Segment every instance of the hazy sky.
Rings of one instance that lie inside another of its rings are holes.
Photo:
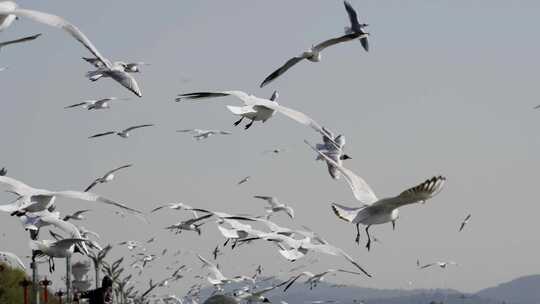
[[[134,167],[120,173],[114,182],[96,187],[95,192],[147,212],[160,203],[179,202],[220,211],[262,214],[264,204],[252,195],[273,195],[296,208],[295,221],[281,214],[273,218],[281,225],[294,228],[305,224],[353,256],[375,276],[371,279],[341,275],[337,281],[376,288],[419,287],[444,287],[472,291],[523,275],[539,273],[538,200],[539,112],[531,109],[540,102],[538,93],[540,6],[537,1],[351,1],[363,21],[369,23],[371,50],[367,54],[356,41],[327,49],[320,64],[302,63],[262,90],[257,85],[287,59],[321,41],[342,34],[348,20],[341,1],[319,0],[279,0],[75,1],[51,1],[20,1],[20,6],[57,14],[78,25],[106,57],[117,60],[150,62],[137,77],[144,96],[140,99],[107,78],[91,84],[83,75],[91,67],[79,58],[90,54],[63,31],[22,19],[0,35],[2,41],[36,33],[45,34],[29,44],[7,47],[0,53],[0,65],[10,68],[0,73],[0,88],[2,93],[0,166],[9,168],[9,175],[36,187],[51,189],[83,189],[96,177],[116,166],[134,162]],[[239,104],[233,97],[204,103],[174,103],[175,94],[203,90],[239,89],[267,98],[275,88],[280,92],[279,103],[303,111],[347,139],[348,167],[366,179],[380,197],[393,195],[439,173],[449,178],[443,191],[427,204],[402,208],[395,232],[389,224],[370,229],[382,243],[374,243],[371,252],[356,244],[354,227],[338,219],[330,210],[331,201],[352,206],[358,205],[344,180],[334,181],[302,140],[320,141],[318,134],[280,115],[263,124],[256,122],[249,131],[231,126],[236,119],[224,106]],[[184,212],[163,212],[149,216],[149,226],[131,217],[119,218],[111,208],[78,201],[58,200],[58,210],[65,213],[91,207],[93,211],[82,225],[103,235],[101,244],[158,238],[148,252],[191,250],[208,257],[216,244],[224,241],[213,223],[204,226],[202,238],[190,232],[176,236],[162,228],[191,216]],[[269,271],[293,268],[268,242],[226,251],[220,262],[225,275],[252,274],[259,262]],[[16,218],[0,213],[0,250],[29,255],[27,236]],[[63,110],[66,105],[105,96],[133,97],[131,101],[117,102],[110,111]],[[88,135],[141,123],[154,123],[157,127],[140,130],[127,140],[114,136],[88,141]],[[175,129],[210,128],[229,130],[235,134],[197,142]],[[416,271],[416,259],[426,262],[448,259],[460,263],[455,269]],[[312,271],[351,266],[339,258],[313,254],[321,261],[307,269]],[[174,260],[168,257],[153,265],[141,280],[161,279],[170,272],[163,268]],[[195,280],[189,277],[170,290],[182,294]],[[181,258],[200,273],[200,264],[191,252]],[[457,233],[459,223],[469,212],[474,216],[464,232]],[[279,147],[288,150],[279,156],[263,155],[263,151]],[[127,249],[116,246],[110,258],[128,255]],[[235,184],[249,174],[253,178],[241,187]],[[63,267],[57,266],[56,278],[63,276]],[[10,196],[1,194],[2,203],[7,203]]]

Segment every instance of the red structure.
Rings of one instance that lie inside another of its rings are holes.
[[[45,279],[39,282],[42,287],[43,285],[43,302],[46,304],[48,303],[48,286],[49,286],[53,283],[45,277]]]
[[[28,289],[28,288],[31,284],[31,281],[24,279],[23,281],[19,282],[19,284],[23,289],[23,294],[24,304],[29,304]]]

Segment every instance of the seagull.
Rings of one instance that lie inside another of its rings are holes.
[[[73,214],[64,216],[63,220],[65,221],[74,220],[83,220],[86,218],[82,215],[85,213],[92,210],[87,209],[85,210],[81,210],[74,213]]]
[[[228,135],[232,134],[231,132],[218,130],[213,130],[193,129],[186,129],[184,130],[177,130],[176,132],[188,133],[192,134],[194,139],[199,140],[206,139],[213,135]]]
[[[354,195],[357,200],[365,205],[358,208],[352,208],[333,203],[332,208],[337,217],[345,221],[355,224],[357,232],[356,242],[359,243],[360,236],[359,225],[362,224],[366,225],[366,233],[368,237],[366,248],[370,251],[371,239],[368,231],[371,226],[391,222],[395,230],[395,222],[399,216],[399,207],[419,202],[423,203],[437,194],[441,191],[446,180],[444,176],[435,176],[414,187],[406,190],[397,196],[382,199],[378,199],[372,189],[363,179],[330,158],[312,146],[306,141],[308,145],[328,162],[334,166],[342,173],[352,189]]]
[[[261,200],[266,200],[270,206],[265,208],[268,214],[267,219],[269,219],[273,213],[279,212],[282,211],[286,213],[291,219],[294,219],[294,212],[293,208],[289,206],[279,202],[277,198],[276,197],[264,196],[254,196],[254,198],[263,199]]]
[[[342,135],[335,136],[329,129],[323,127],[323,130],[326,132],[327,136],[323,136],[323,143],[316,145],[317,150],[323,153],[334,161],[342,166],[343,160],[351,159],[351,157],[343,152],[343,150],[345,143],[345,137]],[[339,179],[341,175],[338,169],[330,162],[326,162],[330,176],[334,179]],[[315,160],[325,160],[319,154]],[[337,144],[337,147],[333,144]]]
[[[199,255],[196,255],[202,263],[204,267],[208,268],[214,277],[208,276],[207,279],[216,288],[220,289],[222,285],[233,282],[237,282],[248,281],[252,282],[254,285],[255,281],[251,278],[246,276],[237,276],[230,279],[224,276],[217,266]]]
[[[122,101],[131,100],[128,98],[107,97],[107,98],[98,99],[94,100],[87,100],[80,103],[74,104],[64,107],[64,109],[68,109],[77,107],[82,106],[82,107],[87,109],[88,110],[96,110],[109,109],[110,107],[110,102],[115,101]]]
[[[85,243],[90,241],[84,239],[80,239],[71,238],[67,239],[63,239],[58,241],[45,240],[37,241],[34,240],[30,241],[30,247],[33,251],[32,260],[35,260],[35,257],[42,256],[49,256],[49,270],[51,273],[55,270],[54,263],[54,258],[65,258],[72,255],[75,249],[75,245]]]
[[[57,28],[61,28],[78,41],[100,61],[104,66],[96,71],[90,72],[87,76],[91,78],[95,73],[106,77],[110,77],[141,98],[142,94],[141,91],[135,79],[125,71],[125,67],[117,63],[111,63],[108,59],[103,56],[86,36],[86,35],[75,26],[62,18],[58,16],[42,12],[19,8],[15,2],[11,1],[0,2],[0,32],[9,27],[17,17],[22,17]]]
[[[42,35],[43,34],[38,34],[34,35],[21,38],[15,40],[0,42],[0,52],[2,48],[9,45],[14,44],[30,41],[37,39],[38,37]],[[1,10],[1,6],[0,8]]]
[[[167,208],[175,210],[185,210],[192,211],[195,217],[198,217],[198,215],[194,208],[188,205],[181,203],[170,203],[168,204],[159,206],[151,210],[150,213],[153,213],[164,208]]]
[[[133,166],[133,164],[127,164],[114,169],[109,171],[101,177],[95,179],[84,191],[84,192],[88,192],[90,190],[98,184],[108,183],[109,182],[113,180],[115,176],[114,173],[120,170]]]
[[[296,64],[306,59],[312,62],[319,62],[321,59],[321,52],[328,47],[344,42],[366,37],[370,34],[366,33],[349,33],[339,37],[330,39],[313,46],[310,50],[305,51],[299,55],[288,60],[279,68],[266,77],[260,85],[261,88],[265,86],[283,74]]]
[[[468,214],[464,220],[462,222],[460,226],[459,231],[460,233],[464,228],[467,223],[468,223],[471,218],[471,214]]]
[[[432,266],[438,266],[443,269],[446,269],[448,266],[453,265],[459,265],[455,262],[451,261],[438,261],[440,262],[436,262],[424,265],[420,267],[420,269],[424,269],[428,268]]]
[[[120,245],[126,245],[128,249],[130,251],[136,248],[142,247],[140,243],[141,242],[131,240],[129,241],[123,241],[117,244]]]
[[[241,185],[247,182],[251,177],[249,176],[247,176],[241,180],[237,183],[237,185]]]
[[[359,40],[362,46],[367,53],[369,49],[368,39],[369,33],[365,32],[364,28],[370,25],[363,23],[361,24],[358,19],[356,11],[354,9],[348,1],[344,1],[344,5],[347,13],[350,20],[351,25],[346,27],[345,28],[345,34],[349,34],[356,33],[360,34]]]
[[[0,176],[5,176],[7,174],[7,170],[4,166],[1,170],[0,168]]]
[[[26,270],[26,268],[24,264],[20,258],[16,255],[12,253],[0,251],[0,262],[9,264],[10,265],[15,265],[22,269],[22,270]]]
[[[140,72],[140,66],[145,65],[151,65],[148,63],[142,62],[138,62],[126,63],[122,61],[117,61],[119,62],[116,62],[124,67],[124,71],[130,73],[136,73]],[[83,57],[81,58],[95,67],[100,68],[104,67],[103,63],[97,58],[93,58]]]
[[[10,190],[16,193],[21,197],[14,203],[6,205],[0,205],[0,211],[9,212],[13,215],[23,215],[27,212],[37,212],[46,210],[54,204],[56,197],[81,200],[92,202],[99,202],[118,207],[125,210],[140,214],[142,212],[122,204],[92,193],[76,191],[53,191],[33,188],[13,178],[4,176],[0,176],[0,184],[4,184],[10,188]]]
[[[306,271],[303,272],[294,277],[291,277],[288,282],[289,282],[283,291],[287,291],[299,278],[303,276],[308,276],[308,280],[304,283],[306,284],[310,284],[310,289],[316,288],[318,284],[322,281],[323,281],[325,276],[329,274],[339,272],[353,274],[358,275],[362,275],[362,273],[356,272],[340,269],[329,269],[325,271],[317,274],[316,274]]]
[[[61,219],[59,212],[50,212],[47,210],[39,212],[33,213],[27,213],[19,218],[23,226],[26,231],[30,231],[31,235],[31,239],[37,239],[40,229],[43,227],[51,225],[69,234],[73,238],[85,238],[80,231],[76,226],[66,221]]]
[[[182,232],[183,231],[195,231],[200,235],[201,235],[201,231],[200,226],[201,226],[206,223],[195,224],[198,222],[213,216],[213,214],[207,214],[200,217],[187,220],[188,221],[183,221],[178,223],[171,226],[166,227],[166,229],[172,230],[176,230],[176,234],[178,234]]]
[[[241,100],[245,105],[241,107],[233,106],[226,106],[233,114],[241,116],[240,120],[236,121],[233,125],[237,125],[245,118],[251,119],[251,122],[246,125],[244,129],[249,129],[255,120],[264,122],[271,118],[276,111],[299,123],[310,127],[322,135],[326,137],[328,136],[322,127],[315,121],[303,113],[280,105],[275,101],[278,97],[277,91],[275,91],[270,99],[265,99],[250,95],[242,91],[235,90],[231,91],[197,92],[192,93],[180,94],[176,101],[179,102],[185,100],[198,100],[208,98],[212,98],[228,96],[233,96]],[[329,137],[330,142],[334,140]]]
[[[115,134],[123,138],[127,138],[130,136],[129,132],[136,129],[141,128],[155,126],[152,124],[141,124],[143,125],[138,125],[130,127],[118,132],[116,131],[112,131],[96,134],[89,137],[89,139],[95,138],[103,136],[111,135]]]

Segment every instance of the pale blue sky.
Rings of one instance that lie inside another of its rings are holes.
[[[10,68],[0,73],[2,96],[0,167],[7,166],[10,175],[37,187],[56,189],[82,189],[94,178],[113,167],[132,162],[135,166],[121,173],[113,183],[97,187],[96,192],[146,211],[161,203],[178,201],[219,211],[262,213],[264,204],[251,196],[273,194],[297,209],[294,223],[280,215],[275,220],[288,227],[309,226],[349,253],[375,275],[372,279],[340,277],[339,281],[368,287],[391,288],[404,287],[411,280],[414,287],[445,287],[472,291],[523,275],[540,272],[537,192],[540,113],[532,109],[538,101],[539,7],[537,1],[352,1],[371,32],[371,51],[365,54],[359,43],[352,42],[327,49],[320,64],[302,63],[262,90],[257,87],[264,77],[292,56],[325,39],[341,34],[348,21],[341,1],[316,0],[230,1],[61,1],[19,2],[24,7],[59,14],[79,26],[109,59],[150,62],[137,77],[143,92],[143,99],[116,103],[110,111],[63,110],[64,106],[86,99],[110,96],[131,97],[130,93],[107,79],[91,84],[83,75],[90,67],[79,58],[89,53],[62,31],[22,19],[0,35],[2,41],[40,32],[45,34],[36,41],[1,50],[0,65]],[[403,208],[394,232],[390,224],[371,228],[374,234],[383,241],[368,252],[354,243],[354,228],[331,214],[330,202],[357,205],[344,181],[333,181],[302,140],[319,141],[317,134],[280,115],[247,131],[231,125],[237,119],[226,110],[225,104],[238,104],[233,98],[207,103],[174,103],[175,94],[193,91],[239,89],[264,97],[279,89],[281,104],[303,111],[324,125],[347,136],[348,167],[367,180],[379,196],[393,195],[433,175],[443,174],[449,179],[443,192],[427,204]],[[202,237],[187,233],[176,237],[162,228],[190,215],[164,212],[151,217],[149,226],[131,218],[119,219],[107,207],[97,206],[82,225],[103,234],[103,243],[130,239],[145,240],[155,235],[158,240],[154,251],[189,249],[207,256],[221,238],[214,224],[206,225]],[[261,261],[267,270],[292,268],[269,243],[227,252],[220,263],[226,275],[254,272],[252,264]],[[1,249],[24,255],[28,248],[26,235],[16,219],[0,214]],[[141,123],[155,123],[157,127],[135,132],[128,141],[112,137],[89,141],[88,135]],[[187,128],[215,128],[233,131],[235,135],[198,142],[174,130]],[[453,259],[461,265],[444,273],[437,270],[420,272],[415,269],[416,258],[426,262],[441,259]],[[340,258],[320,256],[321,262],[309,270],[316,271],[332,267],[349,267]],[[64,213],[88,207],[89,203],[58,201],[58,209]],[[164,277],[163,266],[154,265],[143,279]],[[458,225],[467,212],[474,215],[465,232],[457,233]],[[289,149],[277,158],[260,153],[276,146]],[[185,262],[200,270],[194,255],[185,255]],[[180,293],[194,281],[187,280],[173,288]],[[248,174],[253,180],[238,188],[236,182]],[[125,255],[127,251],[116,247],[112,256]]]

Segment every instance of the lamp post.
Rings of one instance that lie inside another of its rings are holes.
[[[40,284],[43,288],[43,299],[45,304],[49,303],[48,302],[48,286],[49,286],[53,283],[45,277],[42,281],[39,282]]]
[[[58,290],[55,294],[56,297],[57,295],[59,302],[59,304],[62,304],[62,299],[64,298],[62,298],[65,293],[62,290]]]
[[[23,294],[24,304],[29,304],[28,289],[28,288],[31,284],[31,281],[30,281],[25,278],[23,281],[19,282],[19,284],[23,289]]]

